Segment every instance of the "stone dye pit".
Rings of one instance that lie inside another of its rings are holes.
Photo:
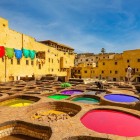
[[[29,105],[34,103],[34,101],[27,100],[23,99],[15,98],[17,99],[13,99],[6,101],[3,102],[3,104],[2,102],[0,106],[5,106],[14,107],[18,107],[29,106]]]
[[[6,122],[2,124],[1,123],[0,130],[0,139],[3,140],[39,140],[43,139],[45,140],[49,140],[52,134],[52,131],[50,127],[46,126],[35,125],[33,124],[22,121],[8,121],[10,122]]]
[[[101,102],[97,99],[84,97],[77,97],[73,99],[72,100],[72,101],[84,103],[91,104],[95,104]]]
[[[124,94],[107,94],[109,95],[105,95],[104,98],[111,101],[116,102],[124,102],[128,103],[140,101],[139,100],[137,97]]]
[[[75,104],[71,103],[64,102],[60,102],[56,101],[57,102],[51,102],[46,104],[42,104],[43,107],[33,108],[32,107],[31,112],[29,111],[30,112],[29,115],[32,121],[33,120],[38,121],[42,121],[46,123],[48,122],[50,123],[60,120],[70,119],[68,118],[75,116],[81,109],[81,107]]]
[[[45,121],[47,123],[48,122],[52,122],[60,120],[64,120],[70,118],[70,117],[67,113],[59,111],[51,110],[47,111],[49,110],[44,111],[46,110],[42,110],[40,111],[39,111],[32,115],[31,118],[33,120],[41,121]]]
[[[65,95],[57,94],[53,94],[55,95],[51,95],[47,97],[55,100],[59,100],[66,99],[70,97],[70,95]]]
[[[102,133],[112,134],[117,135],[129,137],[133,137],[140,136],[140,120],[139,118],[129,114],[123,112],[111,110],[93,110],[88,112],[81,118],[81,120],[82,124],[86,127],[92,130]]]
[[[0,101],[0,106],[4,106],[15,107],[21,107],[28,106],[38,101],[40,98],[31,96],[14,96],[16,97],[12,97],[8,99],[1,102]]]
[[[61,93],[67,95],[80,94],[84,92],[85,91],[79,90],[63,90],[65,91],[61,91]]]

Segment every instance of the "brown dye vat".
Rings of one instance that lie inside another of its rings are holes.
[[[0,90],[8,90],[12,88],[10,87],[5,87],[7,86],[3,87],[0,87]]]
[[[13,86],[19,88],[25,87],[25,85],[15,85],[17,86]]]
[[[11,89],[11,91],[23,91],[23,89],[21,88],[15,88]]]
[[[29,91],[27,92],[23,93],[25,94],[42,94],[40,92],[34,91]]]
[[[13,135],[7,136],[1,139],[2,140],[42,140],[37,138],[36,138],[24,135],[19,134],[15,134]]]
[[[49,140],[52,134],[52,132],[51,128],[47,126],[43,126],[29,123],[28,122],[20,121],[7,121],[9,122],[4,122],[4,123],[0,125],[0,135],[1,133],[0,138],[2,140],[43,140],[41,139]]]
[[[61,87],[57,88],[53,88],[58,92],[65,89],[66,88],[62,88]]]
[[[35,89],[37,87],[33,86],[27,86],[24,88],[29,89]]]

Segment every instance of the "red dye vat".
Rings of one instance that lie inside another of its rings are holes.
[[[94,110],[87,112],[81,119],[82,124],[88,128],[95,131],[102,133],[112,134],[121,136],[132,137],[140,136],[140,120],[139,118],[129,114],[118,111],[110,110]]]

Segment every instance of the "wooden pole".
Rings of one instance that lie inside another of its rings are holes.
[[[6,83],[7,74],[6,76],[7,72],[6,74],[7,69],[6,64],[6,56],[4,57],[5,59],[5,81]]]

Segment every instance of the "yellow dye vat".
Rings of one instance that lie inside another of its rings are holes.
[[[0,106],[4,106],[15,107],[19,107],[28,106],[33,103],[35,102],[33,101],[22,99],[17,98],[15,99],[7,100],[0,103]]]
[[[59,111],[52,110],[44,111],[46,110],[42,110],[40,111],[39,111],[32,115],[31,118],[33,120],[37,120],[42,121],[47,119],[47,121],[54,121],[55,119],[55,121],[59,119],[57,118],[61,119],[68,119],[69,117],[69,115],[63,112]],[[48,116],[49,118],[51,120],[48,120]],[[64,117],[65,115],[65,118]]]

